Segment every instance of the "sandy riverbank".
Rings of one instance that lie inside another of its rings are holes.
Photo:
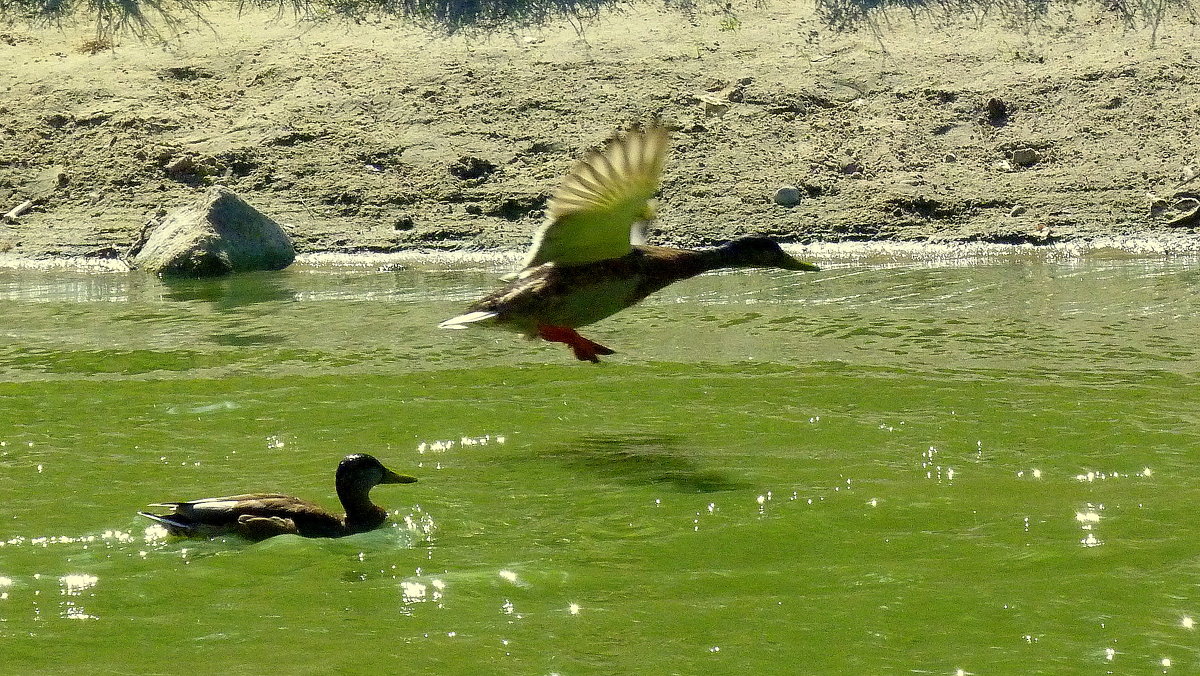
[[[736,27],[720,16],[684,18],[647,9],[604,17],[581,34],[567,24],[521,35],[448,38],[396,23],[299,25],[272,15],[221,13],[165,46],[118,38],[115,49],[88,53],[89,30],[0,28],[0,213],[32,198],[36,204],[13,223],[0,224],[0,250],[17,257],[117,255],[155,213],[185,203],[213,182],[222,182],[288,227],[302,253],[523,247],[539,221],[543,200],[575,158],[627,123],[659,114],[678,128],[664,179],[656,241],[697,246],[752,232],[801,243],[848,241],[1074,243],[1150,238],[1188,249],[1200,224],[1186,217],[1199,203],[1200,69],[1195,27],[1168,21],[1152,46],[1148,32],[1125,30],[1115,15],[1057,16],[1031,31],[1006,29],[998,21],[934,27],[899,17],[880,35],[835,33],[820,26],[811,7],[776,6],[741,13]],[[804,199],[792,208],[772,204],[772,194],[782,185],[799,186]]]

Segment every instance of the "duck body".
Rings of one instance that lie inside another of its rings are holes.
[[[689,261],[662,247],[637,246],[625,256],[577,265],[542,264],[524,272],[515,280],[469,306],[468,312],[493,313],[495,322],[534,337],[539,324],[577,329],[608,317],[639,302],[652,293],[678,280],[698,274],[686,265]],[[672,263],[667,268],[660,263]]]
[[[293,496],[277,493],[251,493],[178,502],[161,502],[151,506],[171,508],[171,513],[163,515],[144,512],[138,513],[163,525],[173,535],[189,537],[209,537],[232,534],[256,541],[279,535],[288,534],[319,538],[342,537],[375,529],[383,525],[387,517],[387,511],[371,502],[369,492],[376,484],[415,483],[415,478],[394,473],[370,455],[356,454],[345,457],[339,465],[335,481],[338,495],[345,510],[345,515],[335,514],[316,504]]]
[[[610,142],[603,152],[594,152],[574,167],[548,202],[545,224],[536,233],[522,270],[505,279],[510,283],[470,305],[467,312],[438,324],[442,328],[465,328],[471,325],[498,325],[521,332],[528,337],[568,344],[577,359],[598,363],[600,355],[614,354],[613,350],[579,335],[576,328],[594,323],[635,304],[667,285],[708,271],[728,267],[773,267],[792,270],[818,270],[817,266],[794,259],[768,238],[746,237],[712,249],[695,250],[645,245],[644,240],[645,223],[655,218],[654,199],[667,149],[668,133],[658,125],[634,130]]]
[[[711,249],[696,250],[634,244],[629,253],[619,257],[575,265],[548,263],[525,269],[511,283],[468,306],[467,313],[441,323],[443,328],[460,328],[473,323],[495,324],[523,333],[526,337],[566,343],[580,360],[598,362],[598,355],[613,354],[612,350],[579,335],[574,329],[591,324],[636,304],[651,294],[671,284],[712,270],[730,267],[774,267],[815,271],[816,266],[796,260],[787,254],[774,242],[766,238],[748,237]]]

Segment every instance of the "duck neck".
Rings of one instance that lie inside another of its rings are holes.
[[[762,267],[761,263],[748,259],[743,250],[738,248],[737,240],[709,249],[698,250],[704,272],[725,268],[735,268]]]
[[[371,487],[353,483],[346,483],[337,485],[337,493],[345,512],[345,522],[348,530],[355,532],[367,531],[376,528],[386,520],[387,514],[385,510],[376,505],[370,500],[369,493]]]
[[[655,276],[661,278],[664,283],[683,280],[713,270],[728,266],[726,259],[729,253],[723,253],[721,248],[707,249],[678,249],[665,247],[644,245],[637,247],[646,264],[652,264]]]
[[[697,263],[701,269],[700,272],[706,272],[728,267],[741,267],[731,259],[733,258],[727,244],[713,248],[698,250]]]

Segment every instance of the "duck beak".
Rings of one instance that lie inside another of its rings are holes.
[[[820,271],[820,268],[814,264],[789,257],[789,261],[786,261],[782,267],[789,270],[810,271]]]
[[[407,475],[398,474],[385,468],[384,473],[380,482],[382,484],[412,483],[417,482],[417,478]]]

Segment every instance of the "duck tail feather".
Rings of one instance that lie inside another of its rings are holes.
[[[466,325],[496,317],[498,313],[487,311],[473,311],[445,320],[438,325],[438,328],[446,328],[457,329],[466,328]]]
[[[191,531],[192,525],[172,518],[171,516],[160,515],[142,511],[138,511],[138,515],[142,516],[151,520],[167,526],[169,530],[178,531]]]

